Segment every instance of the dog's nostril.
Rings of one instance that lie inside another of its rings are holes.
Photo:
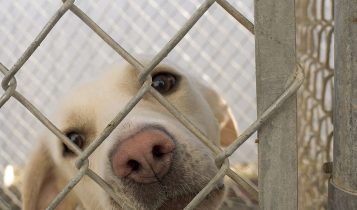
[[[155,158],[161,158],[164,154],[162,151],[162,147],[158,145],[155,145],[152,150],[152,153]]]
[[[138,161],[134,160],[129,160],[127,164],[128,164],[128,165],[132,170],[133,171],[138,171],[140,168],[140,163]]]

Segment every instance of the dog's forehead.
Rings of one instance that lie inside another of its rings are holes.
[[[93,96],[96,92],[98,97],[103,96],[109,91],[131,92],[134,95],[138,90],[141,86],[138,80],[139,74],[140,72],[132,66],[128,64],[124,65],[114,65],[107,69],[104,74],[100,75],[95,79],[90,82],[81,85],[73,89],[70,93],[67,98],[76,98],[80,95],[81,96],[88,95]],[[165,64],[159,64],[151,73],[152,76],[160,72],[168,72],[177,75],[186,80],[190,80],[192,84],[196,84],[196,76],[191,72],[185,69],[180,69],[180,68]]]
[[[93,113],[97,109],[113,101],[126,101],[132,97],[137,93],[141,86],[138,80],[139,71],[127,63],[126,65],[114,65],[107,69],[104,74],[100,75],[92,81],[82,84],[74,88],[67,93],[59,105],[59,112],[64,113]],[[176,75],[179,75],[181,79],[183,79],[191,84],[181,88],[196,88],[191,86],[196,86],[197,81],[190,71],[182,69],[165,64],[161,64],[152,71],[151,76],[159,72],[170,72]]]

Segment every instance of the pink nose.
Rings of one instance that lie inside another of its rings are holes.
[[[120,143],[112,158],[112,165],[115,175],[122,177],[126,177],[140,183],[150,183],[158,181],[158,179],[162,178],[168,171],[172,162],[173,152],[175,146],[170,136],[163,132],[157,129],[147,129],[139,132]]]

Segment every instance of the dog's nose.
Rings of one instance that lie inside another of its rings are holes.
[[[112,167],[115,175],[122,177],[126,177],[140,183],[152,183],[160,180],[168,171],[172,162],[175,145],[171,137],[161,130],[155,129],[146,129],[126,139],[118,145],[117,149],[112,157]]]

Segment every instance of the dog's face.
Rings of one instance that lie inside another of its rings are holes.
[[[119,209],[131,207],[138,209],[182,209],[210,180],[218,170],[214,163],[213,153],[155,99],[149,93],[143,98],[95,151],[89,158],[89,168],[102,177],[125,202],[119,205],[100,187],[88,177],[84,177],[62,203],[60,208],[67,209],[74,209],[78,204],[85,209]],[[99,80],[83,85],[69,93],[60,105],[54,118],[54,122],[69,139],[83,150],[96,139],[111,121],[126,105],[133,96],[137,93],[141,86],[137,80],[137,71],[129,66],[122,67],[116,66]],[[205,135],[215,144],[219,146],[221,137],[226,145],[237,136],[234,123],[227,107],[214,91],[206,87],[186,73],[174,69],[168,66],[161,65],[151,73],[153,82],[152,86],[179,110]],[[78,171],[74,165],[76,158],[73,152],[52,134],[48,133],[44,135],[39,147],[34,154],[27,168],[23,193],[24,209],[42,209]],[[219,206],[223,191],[223,187],[215,190],[200,206],[214,209]]]

